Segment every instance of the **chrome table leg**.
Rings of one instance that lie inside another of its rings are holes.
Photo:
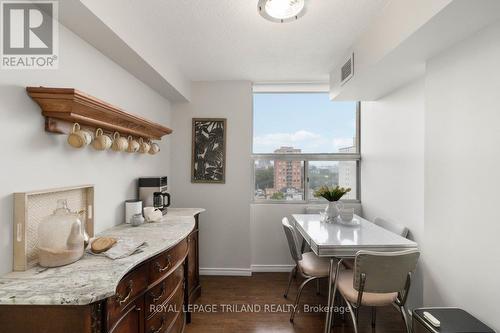
[[[333,302],[332,287],[332,282],[333,278],[335,261],[333,257],[330,260],[329,272],[328,285],[328,300],[327,304],[328,310],[326,314],[325,325],[324,333],[330,333],[331,323],[330,319],[331,315],[331,311],[330,310]]]
[[[341,265],[342,259],[337,259],[333,257],[330,260],[329,278],[328,285],[329,283],[328,294],[328,309],[325,322],[325,326],[324,333],[329,333],[331,329],[333,321],[334,313],[333,315],[334,298],[336,293],[337,283],[337,278],[340,271],[340,267]],[[336,269],[334,273],[335,264],[336,264]]]

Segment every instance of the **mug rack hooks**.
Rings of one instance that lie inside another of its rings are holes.
[[[96,128],[101,128],[104,134],[112,134],[118,132],[126,138],[130,136],[139,140],[142,138],[151,143],[149,153],[154,154],[160,151],[158,143],[152,143],[152,140],[160,140],[164,136],[172,133],[172,129],[138,116],[126,112],[119,108],[73,88],[26,87],[28,94],[40,107],[45,118],[45,131],[57,134],[71,134],[73,123],[78,123],[81,129],[95,134]]]

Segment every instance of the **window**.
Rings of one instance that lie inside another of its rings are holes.
[[[350,160],[340,161],[329,160],[327,161],[308,161],[308,192],[310,200],[319,200],[314,197],[313,193],[322,186],[326,185],[330,187],[338,185],[342,187],[351,188],[351,192],[347,193],[343,198],[345,200],[357,200],[357,161]]]
[[[313,192],[322,185],[350,187],[351,191],[342,200],[359,200],[359,164],[360,160],[358,140],[359,136],[359,104],[355,102],[331,102],[327,93],[254,93],[253,146],[254,183],[254,200],[258,202],[318,202],[322,200],[314,197]]]

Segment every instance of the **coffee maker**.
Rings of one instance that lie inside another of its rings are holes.
[[[167,186],[168,184],[167,177],[145,177],[143,178],[139,178],[138,183],[138,194],[139,200],[143,201],[143,207],[152,206],[162,211],[163,216],[167,213],[167,209],[170,205],[170,195],[167,191]]]

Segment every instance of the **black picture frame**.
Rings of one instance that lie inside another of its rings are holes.
[[[225,184],[226,155],[226,141],[227,119],[223,118],[192,118],[192,149],[191,180],[192,183],[212,183]]]

